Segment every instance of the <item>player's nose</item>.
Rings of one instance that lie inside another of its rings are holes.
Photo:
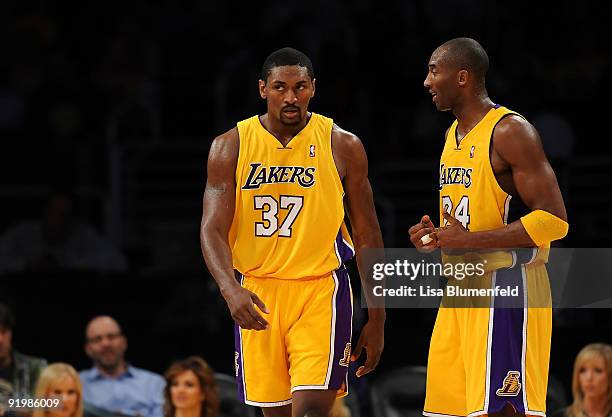
[[[285,102],[293,104],[294,103],[297,101],[297,96],[293,90],[292,89],[288,89],[287,93],[286,93],[284,98],[285,100]]]

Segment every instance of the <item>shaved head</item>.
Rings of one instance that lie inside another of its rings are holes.
[[[126,365],[124,356],[127,349],[127,339],[123,334],[120,326],[116,320],[109,316],[97,316],[88,323],[86,330],[86,337],[85,350],[88,356],[91,358],[98,370],[110,376],[116,376],[125,371]]]
[[[484,86],[485,79],[489,64],[489,59],[487,54],[483,47],[475,40],[471,38],[462,37],[450,40],[441,45],[437,50],[445,64],[455,67],[458,70],[466,70],[473,75],[476,81]]]
[[[98,333],[102,330],[107,330],[118,333],[122,332],[121,328],[117,321],[113,318],[109,316],[97,316],[92,319],[88,324],[86,330],[86,338],[89,338]]]

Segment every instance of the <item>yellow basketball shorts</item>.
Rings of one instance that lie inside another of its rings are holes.
[[[508,269],[498,270],[489,274],[493,287],[517,284],[519,288],[519,298],[523,300],[520,308],[503,306],[504,301],[493,297],[486,308],[439,308],[430,344],[427,375],[426,397],[423,415],[429,417],[468,416],[481,416],[500,412],[509,403],[518,413],[536,416],[545,416],[552,323],[552,311],[550,306],[532,301],[535,293],[540,300],[550,298],[550,288],[545,265],[519,265]]]
[[[235,325],[235,364],[239,397],[247,404],[262,407],[273,407],[291,404],[292,393],[298,390],[336,390],[338,398],[348,394],[347,385],[348,367],[350,358],[352,323],[352,294],[348,274],[344,266],[326,276],[311,279],[289,280],[241,276],[241,285],[258,295],[269,309],[269,314],[260,313],[269,322],[269,328],[261,331],[243,329]]]

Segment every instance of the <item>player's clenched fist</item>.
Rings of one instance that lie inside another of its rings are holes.
[[[436,230],[434,225],[428,215],[424,215],[419,223],[416,224],[409,229],[409,235],[411,243],[418,249],[427,252],[436,248],[437,244],[437,239],[435,233]]]
[[[223,293],[225,299],[232,317],[238,326],[243,329],[264,330],[268,328],[268,323],[255,308],[254,304],[258,306],[260,310],[267,314],[269,312],[261,299],[254,293],[240,286],[237,286]]]

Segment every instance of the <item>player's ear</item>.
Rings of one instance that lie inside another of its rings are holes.
[[[312,82],[312,91],[311,98],[313,98],[315,94],[315,89],[316,91],[315,85],[316,79],[313,79]]]
[[[259,82],[259,92],[262,99],[266,99],[267,97],[267,95],[265,91],[266,82],[260,79]]]
[[[458,74],[458,85],[462,87],[466,85],[469,75],[467,71],[465,70],[460,70]]]

